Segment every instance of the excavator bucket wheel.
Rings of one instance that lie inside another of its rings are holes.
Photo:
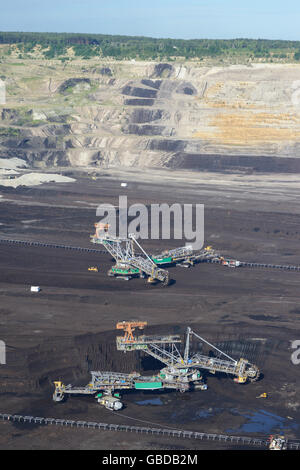
[[[165,287],[169,285],[170,283],[169,275],[167,275],[165,279],[161,284],[162,287]]]
[[[256,377],[249,377],[249,381],[253,383],[254,382],[255,382],[259,379],[260,375],[260,372],[258,368],[257,367],[253,367],[257,372],[255,376]]]

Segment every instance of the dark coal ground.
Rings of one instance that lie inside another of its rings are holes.
[[[169,287],[149,286],[141,279],[122,282],[107,277],[106,273],[112,263],[108,255],[0,244],[0,337],[7,344],[7,365],[0,365],[1,393],[1,412],[17,414],[152,426],[148,423],[202,432],[263,436],[282,431],[290,438],[300,438],[299,367],[291,363],[291,341],[299,338],[300,298],[299,293],[300,273],[248,268],[229,269],[218,265],[200,264],[190,269],[169,268],[173,283]],[[95,248],[88,242],[96,217],[96,206],[106,201],[117,205],[119,194],[127,194],[129,203],[205,203],[205,241],[223,254],[245,261],[300,265],[300,237],[299,214],[296,202],[292,208],[283,194],[278,205],[277,199],[258,192],[255,201],[225,186],[219,188],[165,184],[159,181],[153,184],[131,183],[125,190],[115,178],[92,179],[80,178],[73,184],[47,184],[38,188],[0,189],[0,235],[4,238],[35,240]],[[207,375],[208,390],[185,393],[123,393],[126,408],[117,414],[108,411],[97,404],[93,398],[74,397],[59,405],[52,402],[53,380],[61,379],[66,383],[86,384],[89,379],[89,370],[140,371],[147,375],[161,367],[160,363],[135,353],[125,355],[115,351],[115,322],[133,319],[148,320],[147,333],[183,333],[188,325],[205,338],[220,345],[236,357],[245,354],[261,368],[262,378],[254,384],[236,385],[230,377]],[[34,426],[29,427],[0,422],[0,449],[193,449],[228,448],[223,444],[119,433],[110,433],[88,430]],[[166,241],[145,241],[143,245],[150,253],[183,244],[176,240]],[[42,291],[38,294],[30,293],[30,285],[41,285]],[[89,272],[88,266],[99,266],[99,273]],[[268,399],[256,399],[263,391],[268,393]],[[144,400],[150,400],[150,404],[140,405]]]

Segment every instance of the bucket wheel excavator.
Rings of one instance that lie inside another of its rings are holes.
[[[103,245],[108,252],[115,260],[115,264],[108,272],[109,276],[120,278],[125,280],[129,280],[134,277],[147,278],[147,282],[150,284],[155,284],[159,282],[163,285],[169,285],[169,272],[157,266],[155,263],[142,247],[133,234],[129,234],[128,237],[117,237],[109,233],[109,225],[107,224],[96,223],[95,226],[96,230],[95,234],[91,236],[91,243]]]
[[[205,370],[213,374],[219,372],[233,376],[236,383],[243,384],[248,381],[252,382],[258,380],[260,373],[258,367],[243,358],[235,360],[194,332],[189,326],[186,331],[185,344],[183,345],[180,335],[134,335],[135,329],[143,329],[148,322],[136,321],[117,322],[116,329],[125,331],[123,336],[117,336],[116,341],[117,350],[125,352],[140,351],[160,361],[164,366],[158,373],[152,376],[143,376],[136,372],[128,374],[113,372],[91,371],[91,382],[83,387],[75,387],[70,384],[66,386],[60,381],[54,382],[55,388],[53,400],[61,403],[66,395],[92,395],[97,399],[98,403],[111,410],[120,410],[123,406],[120,395],[120,391],[133,390],[157,390],[172,389],[181,392],[192,390],[207,390],[207,386],[204,382],[201,371]],[[190,352],[190,341],[192,336],[209,346],[214,353],[213,356]],[[181,345],[185,347],[182,351]]]
[[[217,372],[225,373],[233,376],[236,383],[240,383],[253,382],[258,380],[260,373],[258,367],[250,363],[247,359],[241,358],[238,360],[234,359],[196,333],[189,327],[187,327],[185,340],[184,353],[181,354],[175,344],[182,342],[176,335],[162,336],[147,336],[143,335],[138,337],[133,335],[129,338],[132,322],[118,322],[116,328],[125,330],[124,336],[116,338],[117,350],[124,351],[141,350],[164,363],[167,367],[164,370],[168,377],[174,376],[181,377],[183,383],[190,381],[186,379],[195,372],[195,369],[204,369],[213,374]],[[197,352],[193,354],[190,353],[190,341],[192,336],[209,346],[213,355],[207,356]],[[166,343],[171,346],[171,350],[163,345]],[[143,328],[143,324],[138,327]]]

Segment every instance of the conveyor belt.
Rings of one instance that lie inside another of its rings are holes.
[[[101,250],[90,248],[80,247],[50,243],[45,243],[41,242],[24,240],[6,239],[0,239],[0,243],[5,244],[19,245],[35,247],[39,247],[59,249],[74,251],[87,252],[101,254],[110,254],[105,250]],[[276,269],[294,271],[300,272],[300,266],[286,265],[281,265],[258,263],[240,261],[240,267],[257,268],[272,269]],[[220,260],[204,259],[199,262],[220,264],[223,262]]]
[[[270,444],[267,438],[218,434],[182,430],[167,428],[169,429],[155,427],[155,428],[135,426],[115,424],[91,422],[85,421],[77,421],[65,419],[50,418],[16,415],[0,413],[0,418],[4,421],[23,423],[34,423],[40,425],[57,425],[66,427],[91,428],[96,430],[122,432],[130,432],[171,437],[201,440],[210,440],[244,445],[262,446],[266,447]],[[296,441],[289,441],[287,442],[288,449],[299,450],[300,448],[300,443]]]
[[[25,246],[38,247],[50,248],[61,249],[84,252],[91,252],[101,254],[107,254],[109,253],[105,250],[100,250],[91,248],[77,247],[73,246],[65,245],[50,243],[46,243],[34,241],[21,240],[7,239],[0,239],[0,243],[5,244],[21,245]]]
[[[283,270],[300,271],[300,266],[286,265],[275,265],[271,264],[257,263],[240,261],[240,263],[239,267],[261,268],[270,269],[279,269]],[[202,262],[219,264],[223,264],[221,260],[216,260],[204,259]]]

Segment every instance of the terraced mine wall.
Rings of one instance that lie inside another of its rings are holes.
[[[300,64],[255,64],[215,67],[206,67],[196,63],[175,64],[165,63],[107,61],[100,66],[92,61],[73,61],[63,65],[58,61],[49,63],[44,60],[24,60],[17,68],[18,59],[7,59],[3,66],[7,83],[7,103],[0,110],[0,158],[18,157],[34,168],[92,166],[96,168],[119,167],[155,167],[178,168],[200,171],[263,172],[300,172]]]

